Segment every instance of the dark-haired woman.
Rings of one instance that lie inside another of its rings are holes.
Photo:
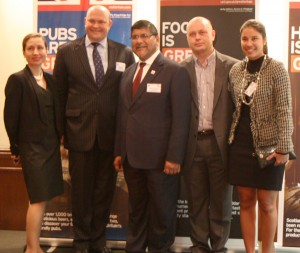
[[[229,183],[236,185],[239,196],[241,228],[247,253],[255,253],[255,245],[256,203],[258,203],[261,215],[261,236],[263,253],[271,253],[273,249],[273,242],[277,225],[277,211],[276,202],[278,194],[282,187],[285,165],[289,159],[289,153],[293,151],[292,135],[293,127],[292,114],[291,91],[289,76],[282,63],[270,58],[267,54],[267,41],[265,28],[262,23],[255,20],[248,20],[241,26],[241,49],[246,56],[244,60],[234,65],[230,72],[230,82],[235,109],[229,140],[231,145],[229,163]],[[264,168],[260,168],[255,150],[264,147],[274,147],[274,151],[266,159],[274,161]]]

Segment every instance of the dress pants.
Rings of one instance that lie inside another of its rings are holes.
[[[72,187],[72,212],[73,220],[74,240],[73,245],[75,249],[93,249],[95,250],[103,248],[106,244],[105,235],[105,231],[109,218],[111,205],[114,193],[116,181],[116,173],[113,164],[114,157],[112,152],[100,150],[96,142],[92,150],[84,152],[69,151],[69,163]]]
[[[187,189],[189,209],[189,218],[191,226],[191,240],[193,244],[191,248],[191,253],[226,252],[225,245],[228,239],[230,231],[231,217],[232,186],[227,183],[227,173],[223,162],[221,156],[215,135],[213,135],[203,136],[198,135],[197,147],[191,168],[185,170],[185,182]]]
[[[129,198],[129,220],[126,246],[125,250],[129,253],[145,253],[148,247],[148,252],[155,253],[169,252],[169,250],[175,240],[176,224],[176,211],[179,182],[179,175],[166,175],[162,169],[140,169],[132,168],[126,160],[124,167],[124,175],[128,186]]]

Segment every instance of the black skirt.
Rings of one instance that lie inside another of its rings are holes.
[[[24,177],[29,197],[30,203],[35,203],[49,200],[54,197],[63,193],[63,181],[59,139],[55,129],[54,118],[54,107],[52,94],[49,90],[45,90],[40,87],[40,92],[38,95],[43,97],[44,104],[47,117],[48,127],[46,134],[43,140],[39,142],[23,142],[19,144],[20,155]]]
[[[278,191],[282,189],[282,185],[285,165],[274,166],[274,163],[262,169],[260,168],[255,154],[252,135],[250,125],[250,110],[248,106],[244,105],[242,107],[241,118],[236,130],[234,142],[230,145],[229,154],[229,183],[233,185],[240,186],[255,188],[259,189],[272,190]]]

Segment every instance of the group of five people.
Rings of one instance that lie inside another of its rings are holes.
[[[241,211],[241,228],[247,253],[255,253],[255,206],[257,201],[261,212],[262,236],[262,253],[272,252],[277,222],[276,199],[282,183],[285,164],[294,150],[291,138],[293,127],[292,118],[291,89],[288,75],[282,64],[268,56],[266,33],[263,24],[255,20],[247,20],[241,28],[241,47],[246,59],[240,61],[217,51],[213,46],[216,34],[210,21],[203,17],[195,17],[188,22],[186,37],[193,55],[178,64],[166,58],[159,50],[159,35],[155,26],[147,20],[138,20],[131,28],[132,49],[107,38],[112,23],[109,10],[103,6],[93,6],[88,9],[84,22],[86,34],[80,38],[60,46],[57,53],[53,77],[41,69],[47,55],[46,40],[39,34],[28,34],[23,41],[23,53],[28,63],[23,70],[10,76],[5,89],[4,121],[10,142],[12,157],[16,164],[21,163],[30,200],[27,216],[27,244],[26,253],[42,253],[39,242],[42,219],[47,201],[63,192],[59,146],[62,141],[69,153],[69,168],[72,185],[72,214],[74,230],[73,246],[76,253],[104,253],[112,251],[106,246],[105,229],[108,221],[116,180],[116,172],[123,171],[128,188],[129,200],[129,219],[125,251],[129,253],[158,252],[170,252],[175,237],[176,223],[176,209],[180,176],[184,176],[188,199],[192,253],[227,252],[226,243],[230,234],[232,185],[237,186]],[[254,148],[275,145],[275,151],[267,158],[276,160],[265,168],[260,169]],[[136,64],[133,53],[139,58]]]

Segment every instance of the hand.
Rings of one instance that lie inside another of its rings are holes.
[[[63,147],[64,145],[64,136],[61,136],[60,143]]]
[[[170,175],[181,173],[180,172],[181,168],[180,164],[174,163],[167,161],[165,162],[164,173]]]
[[[123,167],[121,163],[121,156],[116,156],[113,163],[116,171],[118,172],[122,172],[123,171]]]
[[[289,154],[282,154],[274,152],[274,153],[267,157],[267,160],[271,160],[273,158],[277,159],[275,160],[275,164],[273,165],[278,166],[284,164],[286,164],[287,163],[289,158]]]
[[[20,165],[20,156],[18,155],[11,155],[11,157],[13,161],[14,166],[19,165]]]

